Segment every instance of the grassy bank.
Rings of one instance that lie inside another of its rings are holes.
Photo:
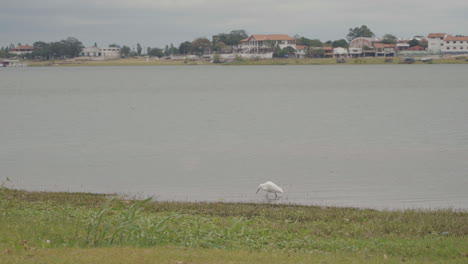
[[[344,263],[398,263],[402,261],[409,263],[466,263],[468,259],[468,213],[450,210],[424,211],[411,210],[394,212],[345,208],[315,207],[288,205],[256,204],[190,203],[142,201],[123,199],[98,194],[29,192],[0,188],[0,258],[3,263],[88,263],[92,262],[109,263],[149,262],[168,263],[256,263],[268,261],[274,263],[309,263],[313,262]]]
[[[24,62],[30,66],[156,66],[185,65],[333,65],[337,64],[344,65],[365,65],[388,64],[398,64],[404,59],[400,58],[395,58],[390,62],[386,62],[386,58],[353,58],[347,59],[345,63],[337,63],[336,59],[330,58],[302,59],[261,59],[257,60],[253,59],[247,59],[237,60],[233,62],[216,64],[211,63],[205,60],[147,60],[144,58],[123,58],[125,59],[120,59],[101,61],[60,60],[50,61],[30,61]],[[428,62],[416,61],[416,64],[468,64],[467,59],[445,58],[441,58]]]

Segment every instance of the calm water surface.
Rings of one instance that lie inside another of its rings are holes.
[[[11,180],[9,186],[31,190],[106,192],[155,196],[160,200],[265,202],[264,194],[255,194],[258,184],[270,180],[283,187],[285,192],[279,202],[321,205],[353,206],[386,209],[411,208],[449,208],[468,210],[468,65],[411,65],[339,66],[222,66],[10,68],[0,68],[0,181]]]

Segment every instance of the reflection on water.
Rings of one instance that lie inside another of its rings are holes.
[[[9,177],[15,187],[34,190],[109,192],[157,196],[158,200],[266,202],[264,195],[255,193],[258,184],[271,179],[286,191],[277,202],[381,208],[452,208],[468,209],[468,136],[468,86],[467,65],[380,65],[376,66],[294,66],[230,67],[216,66],[178,67],[90,67],[0,69],[0,165],[3,178]]]

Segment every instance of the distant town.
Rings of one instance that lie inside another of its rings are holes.
[[[212,36],[211,40],[205,37],[201,37],[194,40],[180,43],[177,47],[172,44],[167,45],[163,48],[153,48],[149,47],[144,50],[140,44],[136,43],[136,49],[125,45],[112,44],[107,47],[100,47],[97,43],[86,48],[78,39],[71,37],[61,41],[47,43],[39,40],[31,45],[12,45],[0,48],[0,58],[7,59],[6,64],[12,59],[43,60],[68,59],[83,60],[106,60],[129,57],[143,56],[154,59],[170,59],[205,58],[219,60],[231,60],[238,57],[245,58],[265,59],[272,58],[340,58],[418,56],[448,56],[468,54],[468,36],[456,35],[445,33],[431,33],[426,36],[416,36],[409,38],[400,38],[391,34],[386,34],[378,38],[366,25],[350,29],[346,39],[323,42],[317,39],[313,39],[300,36],[291,36],[287,34],[259,34],[247,35],[246,30],[234,30],[229,33],[222,33]]]

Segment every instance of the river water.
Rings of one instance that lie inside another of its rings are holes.
[[[283,187],[285,192],[275,203],[364,207],[382,209],[423,208],[443,208],[468,209],[468,65],[334,65],[330,66],[205,66],[0,68],[0,181],[16,189],[118,193],[142,196],[154,196],[157,200],[266,202],[264,193],[254,194],[260,183],[270,180]]]

